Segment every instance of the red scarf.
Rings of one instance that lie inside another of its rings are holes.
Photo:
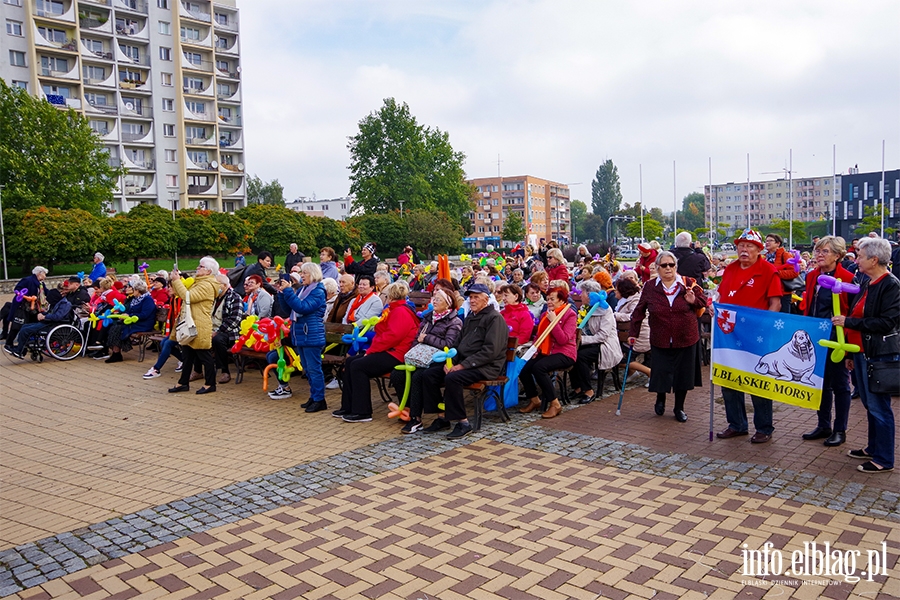
[[[546,330],[550,323],[549,315],[552,313],[557,316],[561,311],[570,309],[568,304],[564,304],[554,311],[547,311],[543,316],[538,326],[537,338]],[[549,334],[541,343],[538,349],[542,354],[546,355],[550,353],[551,340]]]
[[[354,323],[356,310],[366,302],[370,298],[375,294],[374,290],[364,297],[358,295],[351,305],[351,306],[347,314],[347,323]]]

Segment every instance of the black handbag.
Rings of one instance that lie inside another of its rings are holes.
[[[868,362],[868,376],[869,390],[878,394],[887,394],[891,396],[896,396],[900,395],[900,361],[893,361],[889,362]]]

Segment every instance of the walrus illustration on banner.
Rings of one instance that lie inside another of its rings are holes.
[[[792,338],[779,349],[763,356],[755,367],[757,373],[774,376],[777,380],[792,381],[810,385],[815,385],[810,376],[816,367],[816,356],[810,334],[802,329],[793,333]]]

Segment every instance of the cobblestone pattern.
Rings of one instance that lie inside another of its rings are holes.
[[[461,443],[448,441],[442,436],[417,435],[402,436],[214,490],[0,552],[0,596],[6,596],[111,559],[117,558],[293,503],[349,483],[398,468],[454,448]],[[900,522],[900,493],[762,465],[674,453],[654,452],[643,446],[572,433],[525,426],[540,416],[516,414],[510,423],[489,423],[486,428],[462,441],[467,444],[483,438],[520,447],[605,464],[627,470],[746,491],[850,513]]]

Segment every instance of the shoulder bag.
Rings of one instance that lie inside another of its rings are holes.
[[[197,336],[197,329],[191,314],[190,303],[190,296],[187,290],[184,304],[180,318],[176,325],[176,340],[180,345],[188,344],[194,340]]]

